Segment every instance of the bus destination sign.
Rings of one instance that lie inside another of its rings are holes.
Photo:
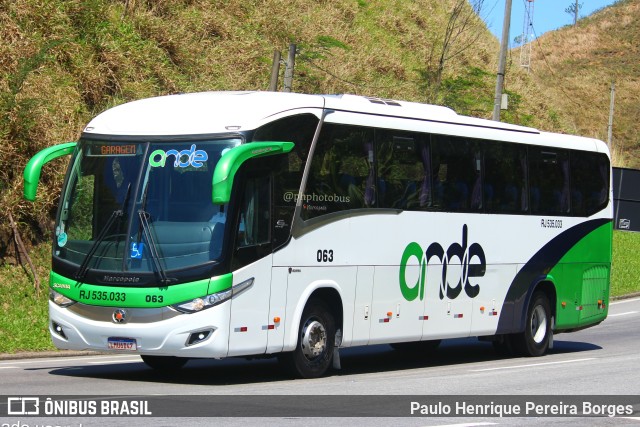
[[[136,145],[134,144],[122,145],[124,144],[95,144],[90,146],[89,151],[89,156],[132,156],[136,154]]]

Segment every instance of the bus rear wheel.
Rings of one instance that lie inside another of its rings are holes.
[[[536,357],[544,355],[548,349],[551,335],[551,313],[549,300],[544,292],[536,291],[533,295],[528,308],[524,332],[513,337],[515,346],[519,353],[528,357]]]
[[[334,317],[323,301],[319,300],[310,300],[304,310],[300,324],[296,349],[292,352],[284,353],[280,356],[280,360],[294,376],[302,378],[318,378],[325,374],[332,364],[336,330]]]
[[[188,359],[179,357],[167,356],[141,355],[143,362],[148,366],[156,370],[169,372],[180,369],[187,363]]]

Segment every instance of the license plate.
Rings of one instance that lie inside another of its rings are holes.
[[[127,351],[133,351],[137,350],[137,343],[135,339],[128,338],[114,337],[108,337],[108,349]]]

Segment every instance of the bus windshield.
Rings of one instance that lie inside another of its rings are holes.
[[[212,177],[216,164],[224,153],[242,142],[239,138],[172,142],[115,142],[84,139],[80,141],[71,165],[57,219],[53,254],[61,261],[78,266],[75,279],[82,280],[87,271],[94,269],[113,272],[154,273],[164,276],[168,271],[196,266],[220,259],[226,220],[226,206],[212,204]]]

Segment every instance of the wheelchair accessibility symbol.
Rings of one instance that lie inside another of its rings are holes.
[[[130,258],[135,259],[141,259],[144,249],[144,243],[140,242],[141,243],[131,242]]]

